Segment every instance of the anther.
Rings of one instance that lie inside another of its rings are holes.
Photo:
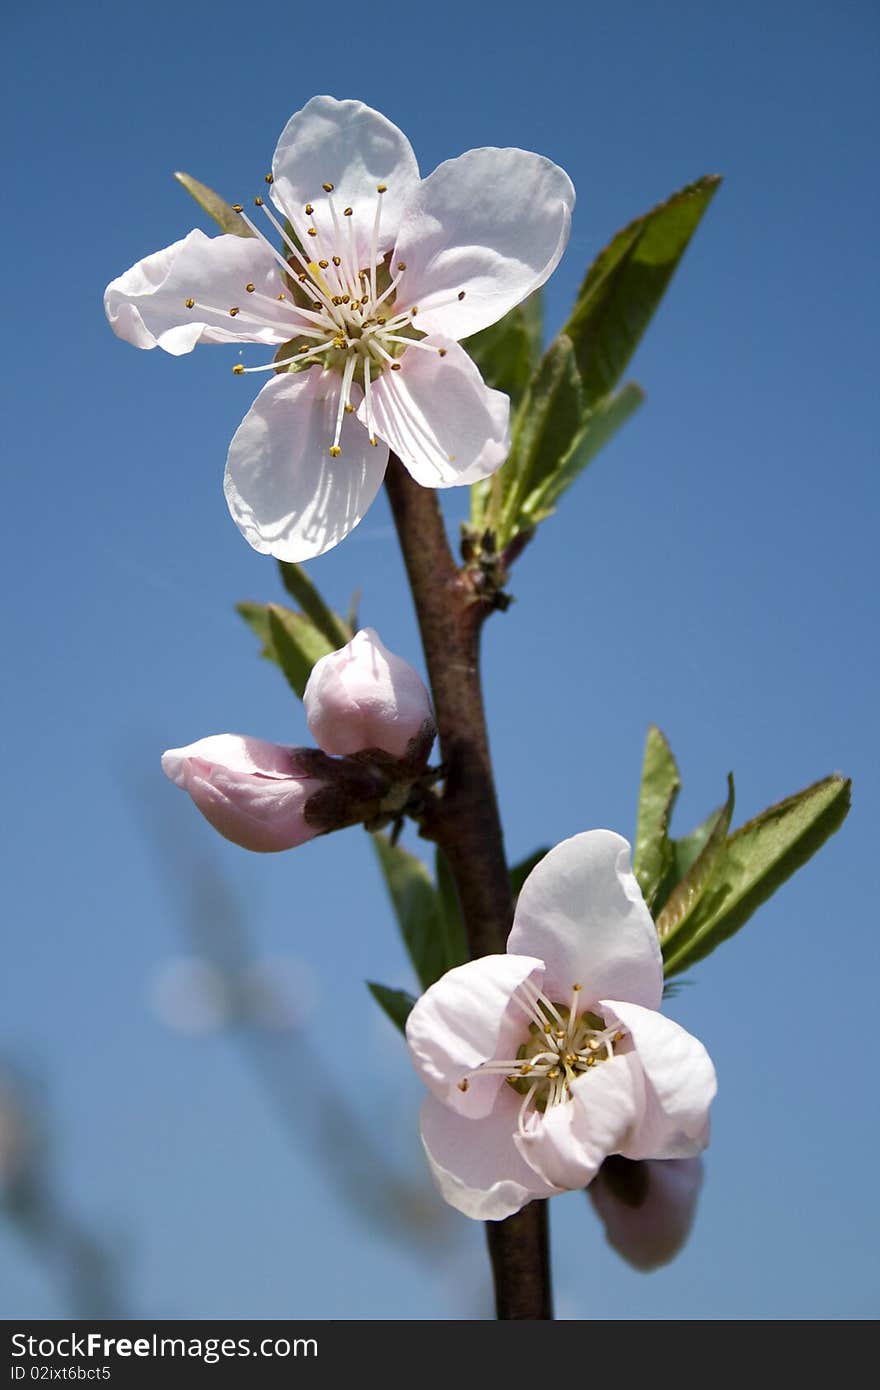
[[[622,1032],[615,1032],[613,1041],[618,1042],[622,1041],[624,1036]]]
[[[285,297],[284,293],[279,293],[276,297],[278,301],[285,301]]]
[[[314,212],[314,208],[312,204],[308,203],[305,207],[304,211],[307,216],[311,216]]]
[[[397,363],[391,363],[391,371],[397,371],[401,370],[401,364]]]
[[[383,183],[377,184],[377,191],[380,195],[387,191],[387,185]]]
[[[376,321],[379,326],[383,326],[386,324],[387,320],[385,317],[378,317]]]
[[[313,301],[312,306],[315,311],[320,311],[324,306],[321,301]]]
[[[234,375],[239,375],[244,373],[245,369],[242,363],[240,363],[233,366],[232,370]]]
[[[378,442],[375,436],[370,436],[369,441],[370,445],[377,448]]]
[[[238,315],[241,309],[238,306],[230,308],[229,312],[230,316],[234,317]]]
[[[341,302],[344,304],[348,304],[350,300],[350,294],[344,294],[341,298]]]
[[[329,262],[325,259],[323,259],[318,262],[319,267],[322,269],[328,268]]]
[[[240,204],[234,204],[233,207],[233,211],[239,214],[243,212],[243,206]]]
[[[185,306],[189,309],[193,308],[195,304],[194,298],[187,298],[185,302]]]
[[[262,207],[264,205],[261,197],[258,196],[254,198],[254,205],[258,207]]]
[[[328,193],[334,191],[334,184],[329,182],[322,183],[322,186],[324,191]]]
[[[297,276],[299,283],[304,284],[308,278],[307,274],[304,271]]]
[[[313,237],[317,236],[317,229],[313,227],[307,229],[307,234]]]
[[[341,447],[338,445],[331,445],[329,448],[329,453],[333,458],[340,456],[341,452]]]
[[[572,990],[575,992],[580,992],[582,988],[582,985],[578,983],[572,985]]]
[[[590,1037],[587,1042],[587,1046],[592,1052],[598,1049],[600,1045],[598,1041],[595,1037]]]
[[[405,262],[399,261],[396,267],[398,271],[403,271],[407,268]]]
[[[348,207],[344,209],[343,216],[349,217],[353,215],[353,207]]]
[[[337,255],[332,256],[332,262],[334,266],[338,268],[341,264],[341,258]]]
[[[446,356],[448,350],[444,348],[438,349],[438,353],[441,358]]]
[[[557,1029],[554,1033],[555,1039],[562,1041],[565,1037],[565,1031],[561,1029]]]
[[[412,306],[410,313],[413,318],[418,314],[418,306]]]
[[[466,1092],[469,1088],[469,1084],[468,1079],[464,1078],[457,1083],[459,1091]],[[337,455],[339,452],[338,447],[336,451]],[[335,452],[331,447],[331,453]]]
[[[458,294],[458,300],[460,301],[464,300],[465,296],[465,291],[461,290]]]
[[[354,406],[350,403],[346,403],[344,408],[346,413],[350,414],[354,412]]]
[[[268,185],[273,184],[274,180],[273,174],[271,172],[264,175],[264,182]]]
[[[245,286],[246,292],[251,293],[255,292],[255,286],[253,283],[249,283]]]

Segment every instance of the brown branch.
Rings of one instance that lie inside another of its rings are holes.
[[[436,492],[416,484],[393,454],[386,475],[386,486],[416,608],[433,697],[446,776],[444,793],[425,828],[445,853],[456,887],[472,957],[504,952],[512,918],[513,906],[490,757],[479,670],[479,639],[482,622],[493,605],[481,599],[454,564]],[[548,1319],[552,1317],[546,1202],[536,1201],[504,1222],[487,1223],[487,1235],[495,1282],[497,1317],[505,1319]]]

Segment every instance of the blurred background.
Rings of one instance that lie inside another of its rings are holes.
[[[232,608],[237,599],[284,600],[274,565],[249,549],[228,517],[220,486],[227,444],[251,397],[222,348],[178,360],[121,344],[105,324],[100,297],[109,279],[205,220],[170,175],[182,168],[242,203],[259,190],[283,124],[316,91],[363,98],[407,131],[424,171],[474,145],[518,145],[548,154],[570,172],[579,193],[571,244],[547,294],[549,329],[560,326],[587,263],[620,225],[703,172],[726,177],[631,368],[649,399],[541,530],[514,573],[515,605],[486,628],[486,694],[510,858],[593,825],[633,834],[643,735],[652,720],[668,735],[685,779],[674,828],[682,834],[723,800],[726,771],[737,773],[737,822],[834,769],[854,776],[854,810],[840,834],[734,939],[695,970],[668,1010],[710,1047],[721,1078],[705,1185],[691,1242],[669,1268],[645,1277],[613,1255],[583,1193],[551,1204],[558,1314],[568,1318],[863,1318],[877,1315],[876,907],[877,776],[876,117],[878,14],[868,1],[552,5],[454,1],[386,10],[349,3],[303,12],[218,1],[5,8],[4,425],[5,902],[0,1000],[0,1307],[3,1317],[448,1318],[486,1316],[491,1307],[482,1231],[442,1206],[424,1170],[416,1131],[420,1088],[399,1038],[365,991],[364,978],[413,988],[367,835],[355,829],[281,856],[254,857],[219,839],[159,772],[160,751],[224,730],[308,743],[303,711]],[[311,566],[312,577],[338,609],[360,588],[362,620],[421,668],[418,636],[384,498],[345,544]],[[468,507],[465,490],[445,497],[453,527]]]

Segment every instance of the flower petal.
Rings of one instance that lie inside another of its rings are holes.
[[[639,1120],[644,1106],[644,1088],[640,1070],[632,1055],[628,1053],[603,1062],[571,1084],[571,1100],[553,1106],[542,1115],[533,1116],[515,1137],[516,1146],[525,1159],[540,1177],[559,1188],[569,1190],[585,1186],[592,1180],[605,1158],[619,1149]]]
[[[259,852],[273,852],[292,848],[314,837],[318,831],[304,819],[308,799],[320,788],[320,781],[299,771],[294,750],[251,737],[226,734],[208,737],[186,747],[166,751],[162,757],[162,769],[173,782],[189,793],[199,810],[221,835],[246,849]]]
[[[346,755],[377,748],[397,759],[403,759],[418,738],[426,760],[436,731],[428,692],[417,672],[403,659],[387,649],[373,628],[361,628],[347,645],[322,657],[313,667],[302,698],[309,728],[321,749],[331,755]]]
[[[426,991],[416,1003],[407,1020],[406,1035],[413,1061],[426,1085],[447,1106],[469,1116],[484,1116],[492,1109],[498,1090],[506,1084],[503,1073],[471,1077],[465,1092],[458,1087],[465,1076],[493,1058],[514,1058],[519,1044],[528,1036],[528,1018],[512,999],[517,989],[527,979],[533,978],[540,988],[541,962],[532,958],[510,955],[489,955],[451,969]]]
[[[324,95],[314,97],[290,119],[279,139],[273,160],[272,199],[299,230],[311,225],[318,229],[323,253],[341,252],[344,257],[348,245],[337,246],[338,238],[324,184],[330,183],[339,227],[346,207],[353,208],[351,219],[358,266],[368,264],[378,198],[382,200],[377,252],[381,255],[393,247],[404,207],[419,184],[418,164],[410,143],[401,131],[382,114],[356,100],[340,100]],[[381,196],[376,191],[381,183],[387,188]],[[306,221],[305,205],[314,207]]]
[[[509,451],[509,398],[485,386],[478,369],[466,352],[452,340],[433,337],[423,341],[436,352],[413,347],[404,351],[400,371],[385,371],[371,387],[371,407],[375,432],[396,453],[415,480],[424,486],[433,488],[470,484],[490,475],[504,462]],[[362,402],[358,417],[366,424],[366,406]]]
[[[572,837],[553,848],[529,875],[520,894],[507,947],[510,952],[535,955],[546,962],[544,991],[556,1001],[568,1002],[573,984],[580,983],[585,1008],[605,996],[621,997],[655,1009],[661,1001],[663,982],[662,962],[654,924],[630,867],[630,847],[626,840],[609,830],[594,830]]]
[[[646,1106],[640,1125],[622,1152],[627,1158],[689,1158],[707,1147],[709,1132],[709,1108],[717,1090],[715,1069],[702,1043],[677,1024],[656,1011],[627,1002],[601,1000],[602,1012],[610,1011],[629,1033],[645,1076]]]
[[[509,1087],[503,1087],[493,1111],[480,1119],[469,1119],[452,1111],[430,1095],[423,1104],[420,1120],[422,1141],[435,1182],[447,1202],[468,1217],[481,1220],[500,1220],[518,1211],[531,1200],[555,1195],[559,1190],[544,1182],[524,1161],[512,1142],[519,1102]]]
[[[587,1191],[594,1208],[602,1221],[609,1244],[629,1263],[639,1270],[649,1271],[669,1262],[683,1247],[691,1228],[703,1179],[703,1163],[700,1157],[635,1162],[615,1155],[605,1162]]]
[[[475,149],[440,165],[419,187],[406,211],[392,259],[406,266],[395,304],[396,312],[418,305],[419,327],[459,340],[493,323],[545,282],[558,263],[568,240],[575,193],[567,174],[548,159],[521,149]]]
[[[114,333],[140,348],[160,347],[174,356],[191,352],[197,343],[256,342],[283,344],[298,330],[292,305],[276,301],[281,288],[281,272],[268,247],[258,240],[227,234],[211,238],[197,228],[181,240],[137,263],[108,286],[104,298],[105,311]],[[257,294],[248,293],[246,285],[254,284]],[[197,307],[186,308],[186,300],[193,299]],[[237,316],[229,316],[232,307],[241,308]]]
[[[302,561],[324,553],[344,538],[362,519],[380,488],[388,459],[384,446],[372,447],[354,414],[343,417],[340,457],[331,457],[328,451],[333,439],[341,383],[338,374],[314,367],[306,372],[276,374],[261,391],[233,437],[228,453],[224,489],[231,514],[247,540],[258,552],[289,561]]]

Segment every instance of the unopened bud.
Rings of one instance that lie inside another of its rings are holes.
[[[413,752],[414,741],[423,741],[425,759],[436,732],[429,695],[418,673],[405,661],[386,649],[373,629],[361,629],[345,647],[322,658],[313,669],[304,693],[304,704],[310,730],[325,753],[347,755],[378,748],[398,760]]]

